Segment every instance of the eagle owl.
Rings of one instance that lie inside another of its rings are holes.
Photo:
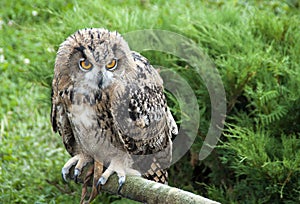
[[[148,60],[136,52],[130,50],[129,46],[119,33],[101,29],[92,28],[79,30],[64,41],[60,46],[57,54],[52,85],[52,100],[51,119],[53,130],[61,135],[66,149],[72,157],[66,163],[62,169],[62,175],[65,180],[69,176],[70,168],[75,166],[74,179],[78,177],[87,163],[95,161],[99,162],[106,167],[96,185],[104,185],[111,174],[116,173],[119,179],[119,189],[123,184],[128,174],[138,175],[157,182],[166,183],[167,179],[167,168],[171,163],[172,144],[171,137],[178,132],[176,124],[166,103],[163,86],[163,82],[157,71],[149,64]]]

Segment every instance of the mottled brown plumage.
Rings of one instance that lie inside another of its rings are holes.
[[[87,163],[95,161],[102,163],[106,168],[97,184],[104,185],[109,176],[115,171],[119,177],[120,187],[124,183],[126,174],[140,175],[152,180],[163,183],[167,182],[167,170],[171,161],[172,145],[171,134],[177,134],[177,127],[167,105],[163,90],[163,82],[156,70],[149,64],[148,60],[138,53],[131,51],[123,38],[116,32],[110,32],[104,29],[83,29],[68,37],[61,45],[57,54],[52,85],[52,105],[51,118],[53,129],[61,135],[66,149],[72,157],[63,167],[62,172],[64,179],[68,176],[70,168],[75,165],[75,180]]]

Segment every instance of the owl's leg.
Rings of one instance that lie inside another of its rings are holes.
[[[69,176],[70,169],[75,165],[74,175],[74,179],[76,183],[78,178],[78,177],[81,173],[82,169],[89,163],[93,161],[93,159],[89,156],[85,154],[78,154],[68,160],[62,169],[62,175],[63,179],[67,182],[67,179]]]

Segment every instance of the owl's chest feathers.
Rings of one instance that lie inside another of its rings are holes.
[[[104,151],[110,148],[111,146],[116,144],[116,138],[114,128],[113,129],[112,116],[110,110],[109,95],[105,92],[101,91],[97,92],[93,92],[85,94],[81,92],[75,91],[74,92],[71,100],[71,104],[68,108],[67,114],[71,124],[75,138],[77,142],[82,148],[86,152],[91,155],[100,154],[105,155]]]

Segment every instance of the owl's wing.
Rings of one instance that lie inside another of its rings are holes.
[[[76,142],[71,125],[66,112],[65,107],[66,104],[70,103],[69,99],[69,95],[73,93],[72,92],[70,85],[68,88],[62,88],[57,82],[58,80],[54,78],[53,82],[51,98],[52,98],[51,103],[52,103],[51,112],[51,120],[52,128],[54,132],[59,132],[62,138],[65,147],[68,152],[71,156],[73,156],[79,153],[80,151],[77,143]]]
[[[158,174],[163,174],[162,183],[166,178],[166,171],[163,170],[167,168],[171,161],[172,144],[171,140],[172,134],[177,134],[177,126],[167,106],[165,97],[163,91],[163,87],[162,80],[157,72],[149,63],[146,59],[137,53],[132,53],[137,67],[137,73],[128,73],[128,76],[123,85],[122,82],[116,86],[111,101],[111,105],[112,115],[114,119],[114,124],[124,144],[124,148],[132,155],[148,155],[148,157],[142,156],[135,156],[135,163],[145,174],[148,178],[152,177],[154,178],[158,176]]]

